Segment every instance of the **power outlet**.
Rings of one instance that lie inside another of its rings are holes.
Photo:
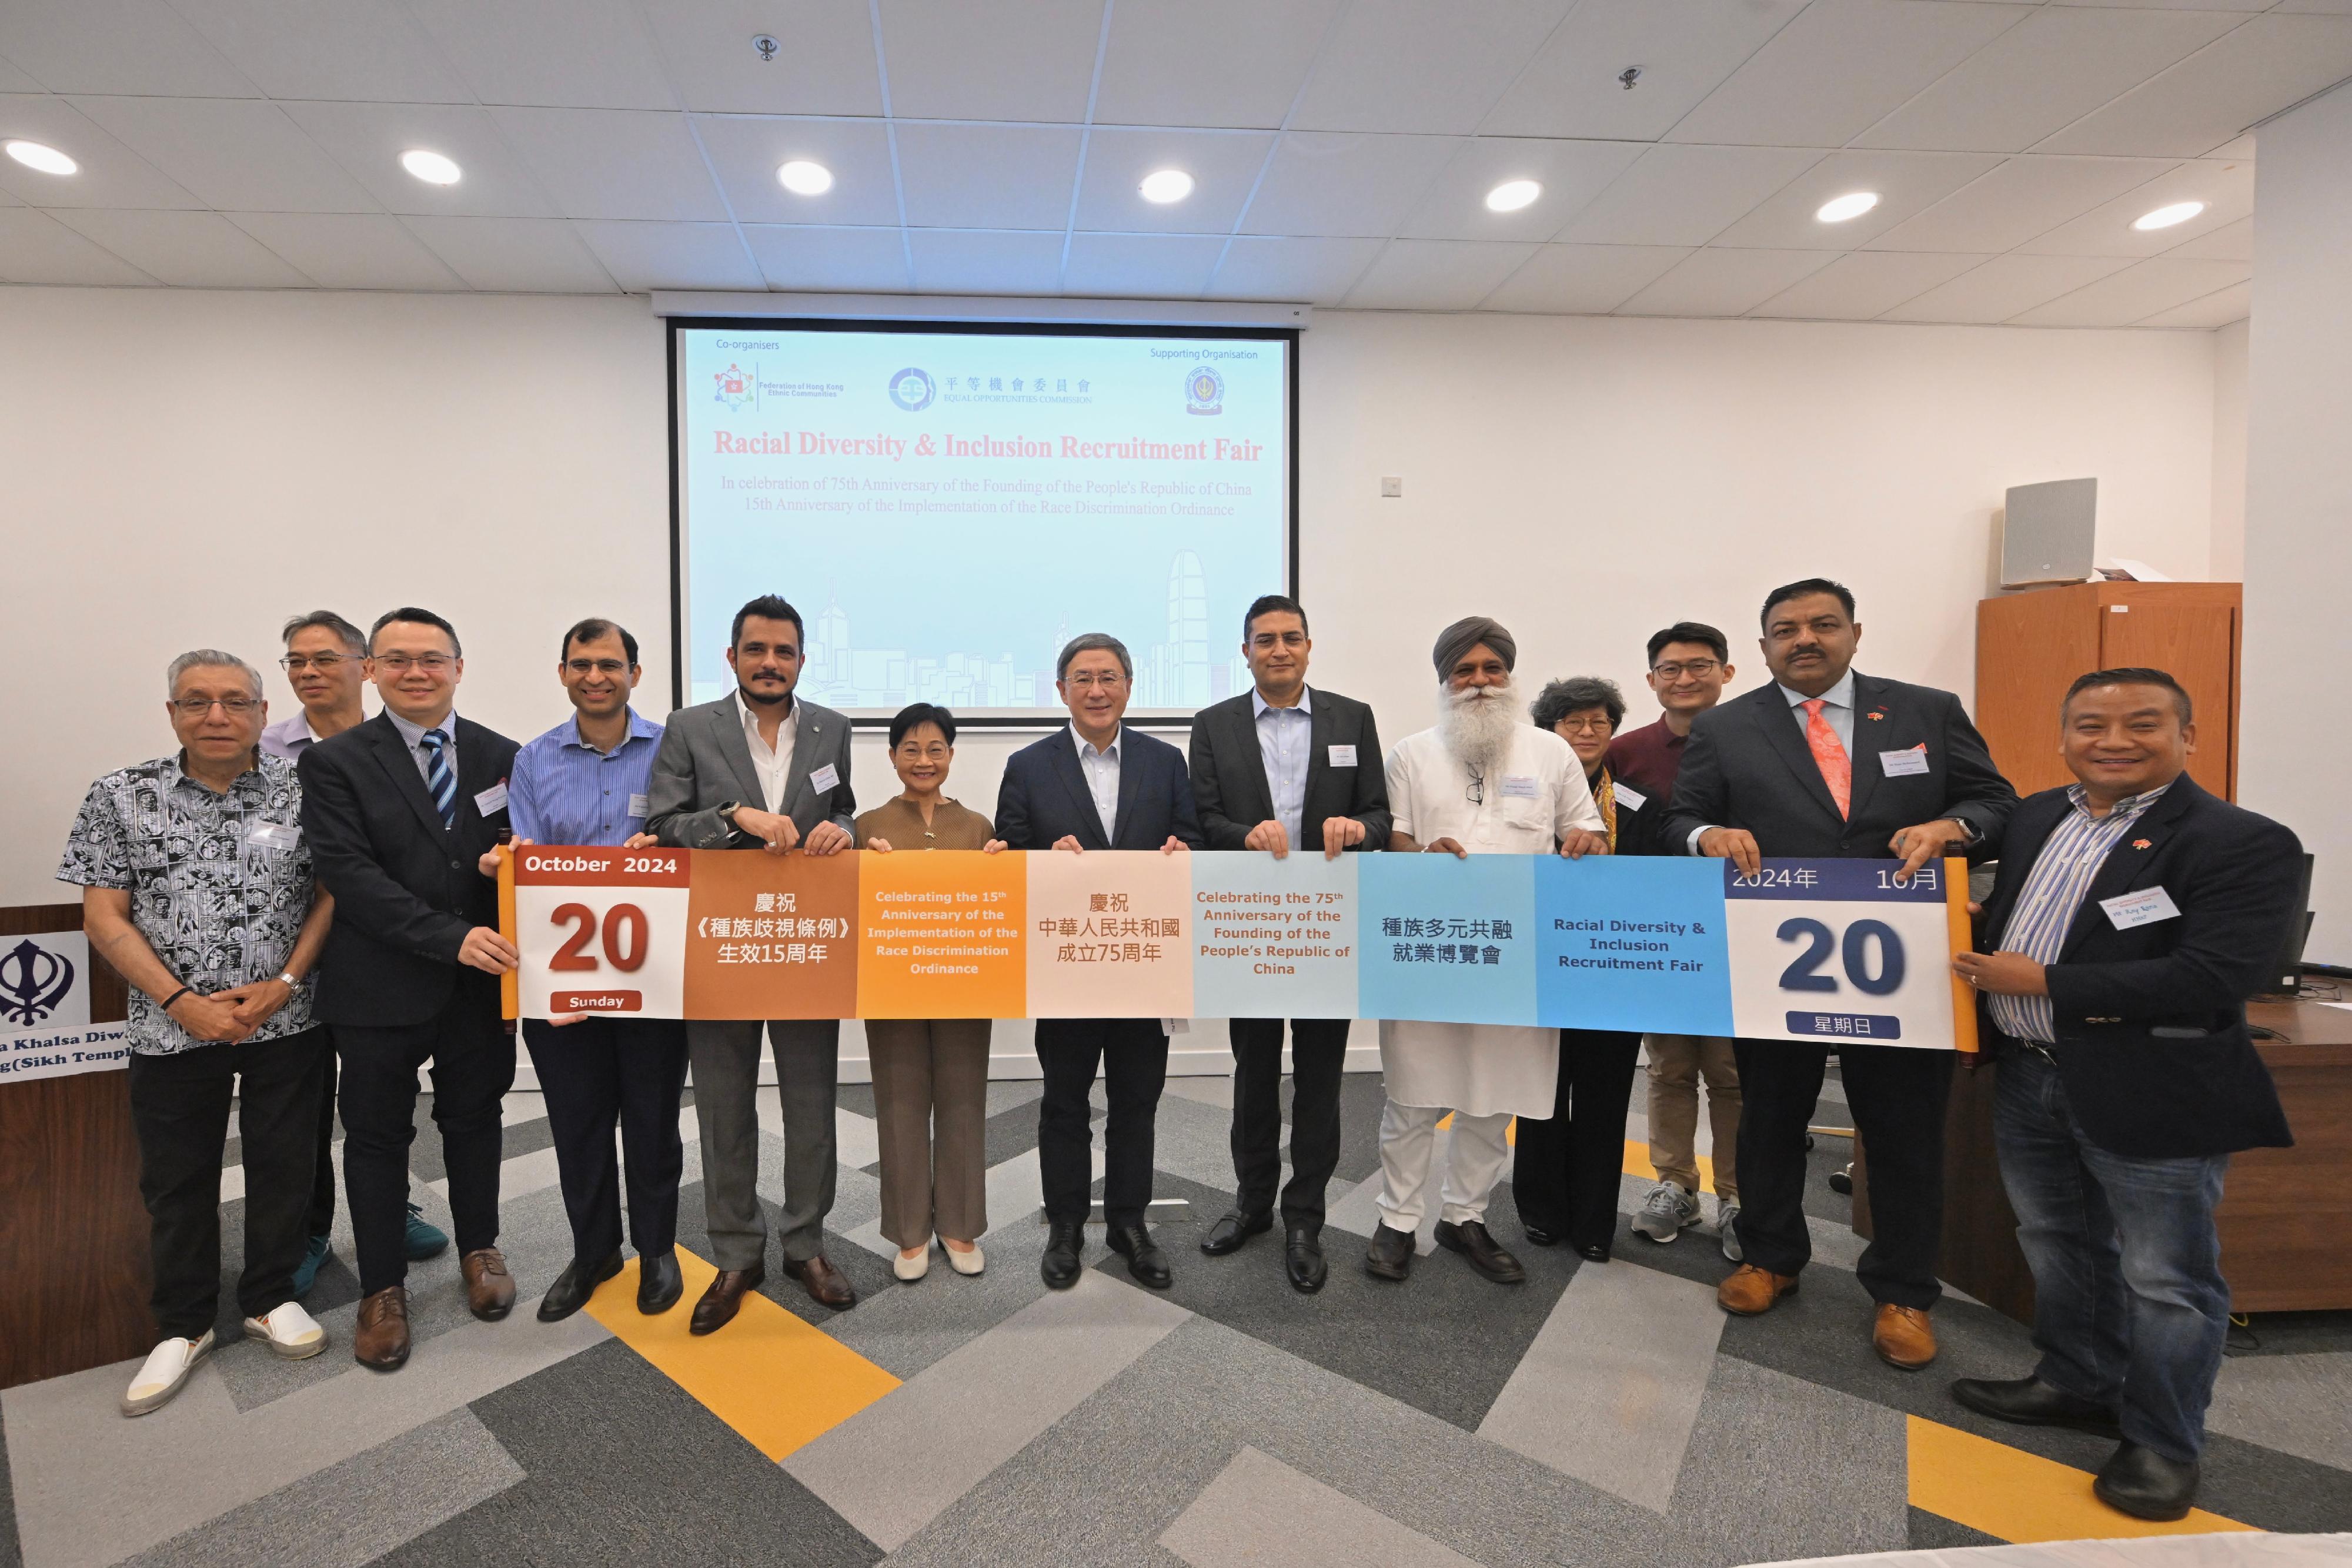
[[[1381,498],[1401,498],[1402,494],[1402,482],[1401,476],[1384,476],[1380,480]]]

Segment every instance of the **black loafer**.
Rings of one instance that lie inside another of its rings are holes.
[[[597,1286],[618,1274],[624,1265],[618,1250],[598,1262],[574,1257],[542,1297],[535,1313],[541,1322],[554,1322],[574,1314],[585,1305]]]
[[[1377,1226],[1365,1261],[1366,1272],[1375,1278],[1401,1281],[1407,1279],[1417,1245],[1415,1234],[1391,1228],[1383,1222]]]
[[[1047,1287],[1055,1290],[1066,1290],[1075,1285],[1082,1270],[1084,1228],[1082,1221],[1069,1220],[1049,1221],[1048,1243],[1041,1260],[1041,1275]]]
[[[1600,1263],[1606,1263],[1612,1260],[1612,1247],[1607,1244],[1583,1244],[1576,1247],[1575,1250],[1584,1260]]]
[[[1546,1227],[1523,1221],[1523,1236],[1528,1244],[1540,1248],[1551,1248],[1564,1239],[1562,1233]]]
[[[675,1251],[650,1258],[640,1256],[641,1277],[637,1294],[637,1308],[641,1314],[656,1315],[667,1312],[682,1298],[683,1287],[682,1275]]]
[[[1476,1271],[1498,1283],[1524,1282],[1525,1269],[1515,1257],[1495,1241],[1481,1221],[1459,1222],[1439,1221],[1433,1237],[1439,1245],[1461,1254]]]
[[[1272,1215],[1268,1210],[1249,1214],[1235,1208],[1219,1219],[1200,1244],[1202,1253],[1214,1257],[1224,1256],[1237,1251],[1249,1239],[1270,1230],[1272,1224]]]
[[[2012,1380],[1956,1379],[1950,1390],[1957,1402],[1979,1413],[2012,1424],[2063,1427],[2121,1441],[2117,1412],[2113,1406],[2061,1391],[2033,1376]]]
[[[1286,1230],[1285,1264],[1286,1278],[1293,1288],[1302,1293],[1314,1293],[1322,1288],[1328,1277],[1328,1267],[1319,1242],[1319,1228],[1307,1225],[1288,1225]]]
[[[1166,1257],[1144,1226],[1139,1224],[1111,1228],[1107,1239],[1110,1250],[1127,1258],[1129,1274],[1139,1282],[1153,1289],[1168,1289],[1172,1281],[1172,1274]]]
[[[2179,1521],[2190,1511],[2200,1484],[2200,1471],[2198,1463],[2173,1461],[2126,1439],[2098,1472],[2092,1486],[2095,1496],[2109,1506],[2138,1519],[2160,1521]]]

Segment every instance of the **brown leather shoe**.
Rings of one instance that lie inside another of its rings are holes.
[[[847,1279],[820,1253],[805,1260],[786,1260],[783,1265],[786,1274],[801,1281],[814,1301],[821,1305],[836,1310],[846,1309],[854,1304],[856,1298],[854,1290]]]
[[[1718,1285],[1717,1302],[1724,1311],[1738,1315],[1759,1315],[1769,1310],[1780,1298],[1795,1293],[1800,1286],[1798,1277],[1779,1275],[1751,1264],[1744,1264]]]
[[[408,1320],[408,1293],[404,1286],[393,1286],[371,1294],[360,1303],[353,1342],[354,1359],[362,1364],[383,1372],[399,1369],[408,1358],[412,1345]]]
[[[463,1255],[460,1269],[466,1284],[469,1310],[479,1320],[492,1322],[501,1320],[509,1313],[515,1299],[515,1287],[500,1250],[487,1247]]]
[[[710,1334],[732,1321],[739,1312],[743,1298],[764,1282],[765,1273],[763,1261],[747,1270],[719,1271],[691,1311],[690,1333],[696,1335]]]
[[[1927,1312],[1884,1302],[1877,1309],[1872,1344],[1882,1360],[1901,1370],[1916,1370],[1927,1366],[1938,1354],[1936,1338]]]

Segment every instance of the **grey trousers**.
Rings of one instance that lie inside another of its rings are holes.
[[[926,1243],[934,1236],[974,1241],[987,1229],[984,1146],[991,1019],[869,1019],[865,1026],[877,1111],[883,1236],[903,1249]]]
[[[839,1020],[696,1020],[688,1023],[689,1061],[699,1131],[707,1227],[715,1266],[721,1270],[747,1270],[763,1261],[769,1228],[757,1194],[760,1133],[755,1101],[762,1028],[768,1031],[777,1066],[786,1146],[782,1254],[789,1261],[804,1261],[823,1251],[823,1222],[835,1202],[837,1171],[835,1121]]]

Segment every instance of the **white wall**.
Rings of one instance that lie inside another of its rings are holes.
[[[2242,319],[2214,331],[2214,423],[2212,460],[2210,578],[2216,580],[2242,580],[2244,573],[2247,499],[2248,399],[2250,320]]]

